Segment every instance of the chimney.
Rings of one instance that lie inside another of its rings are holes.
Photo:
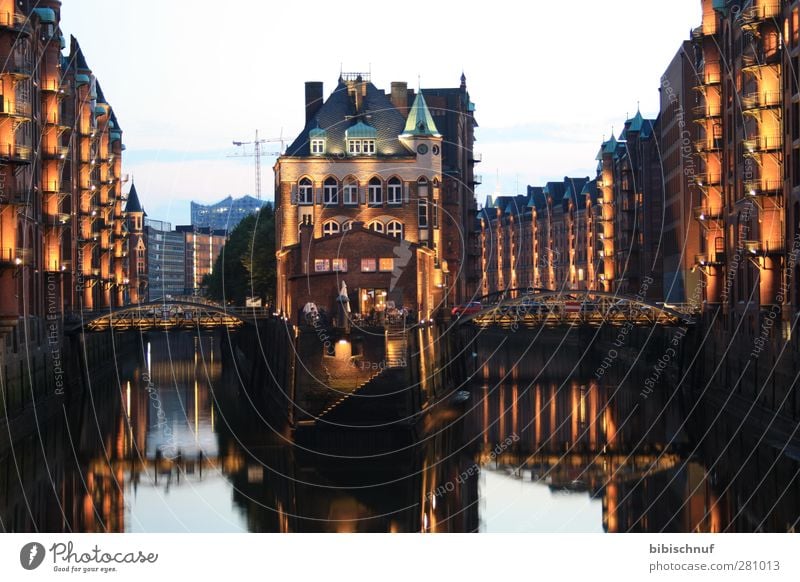
[[[323,103],[323,82],[305,82],[305,101],[306,125],[313,118]]]
[[[407,117],[408,111],[408,97],[407,82],[391,82],[391,92],[390,99],[393,105],[402,113],[404,117]]]

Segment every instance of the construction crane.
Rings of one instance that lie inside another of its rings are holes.
[[[240,141],[232,141],[233,145],[242,148],[240,153],[230,155],[227,157],[253,157],[255,160],[255,190],[257,199],[261,201],[261,156],[280,156],[284,149],[284,139],[282,135],[282,129],[280,137],[274,138],[259,138],[258,134],[258,130],[255,130],[255,140],[246,142]],[[280,152],[266,152],[262,151],[262,144],[280,142]],[[247,146],[253,145],[253,152],[247,152]]]

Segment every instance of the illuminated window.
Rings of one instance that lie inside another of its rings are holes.
[[[332,270],[335,272],[347,272],[347,258],[334,258],[332,261]]]
[[[338,204],[338,186],[337,182],[335,178],[330,177],[325,180],[323,187],[323,203],[329,205],[333,205]]]
[[[307,205],[313,203],[313,186],[311,180],[307,178],[302,178],[299,183],[298,190],[298,203]]]
[[[432,201],[430,211],[431,209],[431,221],[433,228],[439,228],[439,223],[438,214],[439,210],[438,207],[438,203]]]
[[[340,232],[340,227],[339,223],[334,220],[330,220],[323,223],[323,236],[329,236]]]
[[[379,258],[379,271],[386,272],[393,271],[394,267],[393,258]]]
[[[315,272],[325,272],[330,271],[330,261],[327,259],[315,259],[314,264],[315,268]]]
[[[421,198],[418,202],[418,221],[419,227],[424,228],[428,228],[428,205],[427,200]]]
[[[370,205],[381,205],[383,201],[382,196],[382,185],[380,179],[375,177],[369,181],[368,188],[368,201]]]
[[[348,140],[348,153],[355,155],[360,154],[362,149],[362,140]]]
[[[373,222],[369,224],[368,228],[373,231],[376,232],[380,233],[384,233],[384,226],[382,222],[378,221],[373,221]]]
[[[353,220],[346,220],[341,226],[341,230],[344,231],[348,231],[352,229]]]
[[[361,272],[374,272],[377,270],[376,259],[372,258],[370,259],[361,259]]]
[[[387,224],[386,229],[386,234],[395,238],[402,239],[403,235],[403,225],[398,221],[392,221]]]
[[[428,182],[425,177],[421,177],[418,181],[418,195],[421,199],[428,196]]]
[[[311,139],[311,154],[325,154],[325,139]]]
[[[343,201],[345,205],[358,205],[358,183],[354,180],[351,179],[346,181],[343,188]]]
[[[387,200],[388,204],[402,204],[402,183],[398,178],[394,177],[388,181],[387,194]]]
[[[369,155],[375,154],[375,140],[368,139],[363,141],[363,153]]]

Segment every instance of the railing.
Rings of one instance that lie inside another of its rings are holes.
[[[64,226],[71,220],[71,215],[67,213],[56,213],[52,214],[48,213],[44,213],[44,220],[48,226]]]
[[[11,53],[13,54],[0,54],[0,74],[10,74],[27,77],[31,75],[33,67],[33,64],[31,60],[24,58],[17,54]]]
[[[778,51],[768,51],[758,50],[754,52],[742,55],[742,69],[746,71],[747,70],[765,66],[771,66],[779,63],[781,53]]]
[[[7,99],[2,99],[0,103],[2,106],[0,113],[20,117],[29,117],[31,114],[31,108],[30,104],[23,101],[11,101]]]
[[[695,141],[695,146],[696,150],[700,153],[712,151],[717,151],[721,149],[721,138],[704,138]]]
[[[7,265],[21,266],[30,264],[33,255],[32,253],[32,249],[18,248],[2,248],[0,251],[0,263]]]
[[[23,14],[8,12],[0,12],[0,28],[6,28],[18,31],[24,29],[27,22],[27,17]]]
[[[472,184],[475,185],[483,184],[482,183],[482,176],[480,175],[474,175],[472,180]]]
[[[776,19],[780,17],[781,13],[781,2],[774,2],[766,4],[757,4],[743,9],[740,16],[742,25],[753,25],[768,19]]]
[[[715,85],[721,83],[721,69],[719,61],[705,61],[697,73],[700,87],[707,85]]]
[[[55,92],[59,93],[63,95],[67,95],[71,94],[71,89],[68,83],[63,84],[57,79],[45,79],[41,81],[40,87],[42,91],[51,92]]]
[[[483,154],[479,153],[472,152],[470,159],[469,158],[470,163],[474,164],[482,162],[482,155]]]
[[[710,208],[705,205],[701,205],[693,208],[694,218],[699,221],[712,220],[719,219],[722,215],[722,208]]]
[[[745,240],[742,243],[744,250],[749,253],[755,255],[764,255],[782,253],[784,249],[784,244],[782,240],[776,241]]]
[[[32,156],[32,150],[29,146],[25,146],[12,144],[0,144],[0,157],[14,161],[30,161]]]
[[[693,113],[697,116],[705,118],[713,117],[717,117],[721,116],[721,106],[718,104],[702,104],[704,105],[693,106]]]
[[[31,206],[32,202],[32,197],[28,191],[20,190],[13,190],[10,192],[0,192],[0,204],[11,204],[19,206]]]
[[[754,180],[745,182],[744,185],[745,195],[752,196],[769,196],[780,195],[783,191],[783,182],[780,180]]]
[[[57,193],[61,191],[61,180],[47,180],[43,182],[42,188],[43,192],[50,193]]]
[[[721,183],[721,174],[705,174],[705,176],[698,176],[696,180],[696,184],[700,187],[704,188],[709,187],[719,186]]]
[[[743,111],[777,106],[781,105],[781,93],[778,91],[762,91],[744,95],[741,100],[741,106]]]
[[[778,135],[772,136],[759,136],[742,140],[742,145],[745,151],[745,154],[778,150],[783,146],[782,136]]]
[[[69,154],[69,147],[65,146],[42,146],[41,151],[43,157],[47,159],[65,159]]]

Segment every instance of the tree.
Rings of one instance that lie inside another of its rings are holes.
[[[245,218],[230,232],[228,240],[216,261],[212,273],[204,278],[203,284],[206,288],[208,296],[214,300],[244,304],[246,297],[260,297],[265,304],[274,298],[276,279],[275,232],[275,214],[273,204],[266,204],[259,212]]]

